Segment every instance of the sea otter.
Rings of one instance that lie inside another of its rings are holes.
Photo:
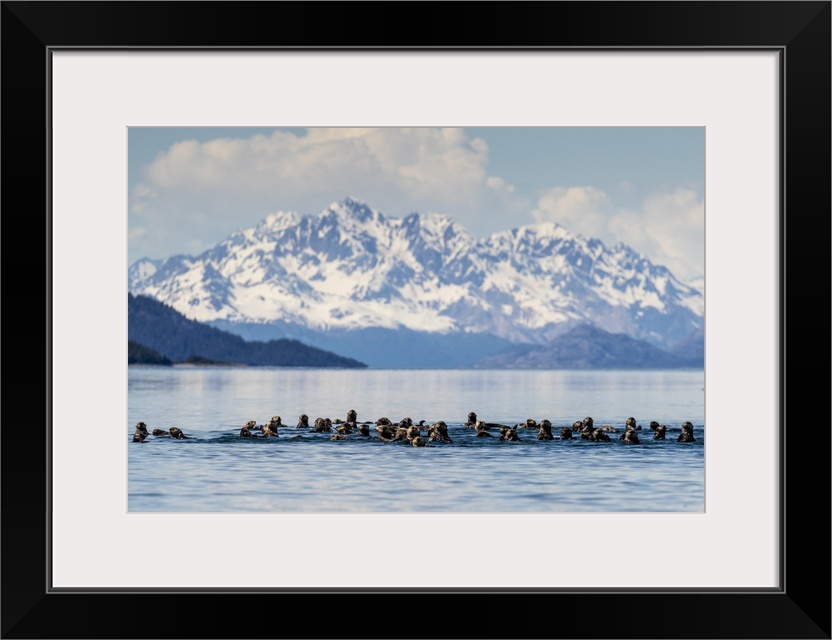
[[[427,444],[425,440],[420,436],[417,436],[411,440],[411,445],[415,447],[423,447],[427,446]]]
[[[628,424],[628,427],[625,431],[619,438],[622,442],[629,444],[636,444],[640,443],[637,433],[635,428]]]
[[[382,442],[391,442],[406,439],[406,430],[400,429],[397,426],[383,424],[377,426],[376,430],[378,434],[378,440]],[[403,435],[399,435],[401,431]]]
[[[392,426],[392,422],[387,418],[385,417],[381,417],[374,423],[378,426]]]
[[[596,429],[594,426],[594,422],[593,417],[587,416],[579,423],[577,422],[573,424],[573,429],[577,426],[579,426],[581,434],[581,439],[592,439],[592,434]]]
[[[476,412],[470,412],[468,415],[467,420],[464,426],[467,428],[475,428],[478,421]]]
[[[362,423],[358,425],[358,435],[363,436],[369,436],[370,434],[369,428],[368,424],[364,423]]]
[[[537,429],[539,424],[533,419],[529,418],[523,423],[518,424],[516,428]]]
[[[169,431],[171,438],[176,439],[187,439],[184,433],[179,428],[175,427],[171,427]]]
[[[343,440],[347,440],[349,439],[346,435],[338,433],[339,434],[333,434],[330,436],[330,440],[335,441]]]
[[[149,436],[146,426],[145,422],[139,422],[136,424],[135,431],[133,437],[133,442],[142,442]]]
[[[344,435],[348,435],[352,433],[353,428],[355,428],[355,422],[344,422],[336,426],[336,431],[340,434]]]
[[[332,433],[332,428],[331,423],[329,419],[325,419],[321,417],[317,417],[315,421],[313,431],[317,433]]]
[[[537,436],[537,440],[553,440],[554,438],[552,431],[552,426],[550,421],[545,419],[540,422],[539,429]]]
[[[439,421],[427,427],[429,441],[452,442],[452,441],[448,434],[448,429],[446,423],[443,421]]]
[[[308,420],[309,420],[308,416],[305,414],[303,414],[299,416],[299,417],[297,425],[297,428],[309,428],[309,424]]]
[[[574,423],[572,427],[579,426],[581,433],[581,439],[585,439],[587,440],[592,439],[592,434],[595,430],[593,418],[587,416],[583,421]]]
[[[242,428],[239,435],[242,437],[253,437],[253,434],[251,433],[251,429],[254,429],[256,425],[256,421],[252,420],[246,423]]]
[[[677,437],[677,442],[695,442],[695,438],[693,434],[693,430],[694,428],[691,422],[687,421],[682,424],[682,431],[678,438]]]
[[[500,423],[495,423],[485,422],[481,420],[477,420],[475,424],[475,429],[478,431],[488,431],[492,429],[496,429],[500,430],[504,427],[508,428],[507,426]]]
[[[655,421],[651,421],[650,425],[650,429],[654,431],[653,440],[666,440],[666,432],[667,428],[666,425],[662,425]]]
[[[163,436],[170,435],[169,432],[161,429],[155,429],[151,432],[153,436]]]
[[[632,427],[633,430],[638,431],[642,430],[642,426],[641,425],[637,425],[635,420],[633,417],[629,417],[625,425],[625,429],[628,428]]]
[[[420,429],[417,425],[412,425],[406,428],[407,437],[411,439],[415,438],[421,435]]]
[[[278,429],[283,426],[280,416],[273,416],[266,425],[261,428],[263,434],[262,437],[278,437]]]
[[[347,413],[347,415],[346,422],[351,423],[356,423],[357,421],[357,415],[356,411],[351,409]]]
[[[591,440],[597,442],[610,442],[611,440],[607,433],[602,430],[604,429],[595,429],[591,435]]]
[[[573,432],[571,428],[567,427],[561,428],[560,437],[561,440],[568,440],[573,439]]]
[[[520,441],[520,439],[515,428],[505,426],[500,428],[500,441]]]

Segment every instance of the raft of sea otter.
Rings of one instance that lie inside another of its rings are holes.
[[[319,417],[310,426],[308,417],[305,413],[298,418],[297,429],[304,429],[316,433],[331,433],[330,440],[342,440],[371,437],[370,425],[374,424],[378,440],[382,442],[403,442],[416,447],[431,446],[427,443],[450,443],[447,424],[441,420],[428,426],[423,419],[417,425],[408,417],[395,424],[385,417],[372,421],[358,422],[356,410],[350,410],[345,421]],[[475,431],[475,437],[487,438],[497,436],[500,441],[520,441],[518,429],[537,430],[536,440],[570,440],[578,436],[582,439],[597,442],[611,442],[610,433],[616,433],[620,430],[607,424],[596,428],[591,417],[576,421],[569,427],[561,427],[559,436],[553,435],[551,422],[545,419],[538,422],[532,419],[512,426],[504,424],[484,422],[472,411],[468,416],[464,426]],[[238,435],[244,438],[262,438],[279,437],[279,429],[286,428],[280,416],[274,416],[264,425],[259,425],[254,420],[245,422]],[[188,439],[181,429],[173,426],[168,430],[155,429],[149,433],[145,422],[138,422],[133,437],[133,442],[144,442],[150,435],[175,439]],[[628,417],[619,439],[627,444],[640,444],[638,432],[643,429],[633,417]],[[687,421],[682,424],[678,442],[695,442],[692,423]],[[667,426],[651,420],[649,427],[653,432],[653,440],[666,440]],[[421,435],[424,429],[428,440]]]

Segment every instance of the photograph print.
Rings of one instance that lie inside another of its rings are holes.
[[[128,131],[128,399],[126,432],[129,512],[298,513],[446,513],[705,512],[705,249],[704,245],[705,133],[704,127],[248,128],[131,127]]]

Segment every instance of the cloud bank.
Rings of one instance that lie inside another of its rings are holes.
[[[130,193],[130,261],[143,256],[166,257],[175,253],[199,253],[239,228],[250,226],[277,209],[316,214],[332,201],[353,195],[394,218],[414,211],[448,213],[475,235],[484,236],[498,230],[543,221],[557,221],[572,232],[600,238],[606,243],[625,242],[685,278],[702,274],[703,206],[693,191],[681,189],[648,197],[640,211],[618,210],[602,190],[589,186],[555,186],[539,191],[522,193],[502,177],[488,174],[489,146],[481,137],[469,137],[462,128],[325,129],[316,127],[302,136],[285,130],[244,139],[223,138],[202,142],[186,139],[169,147],[143,168],[141,180]]]
[[[532,214],[536,222],[557,222],[571,231],[585,236],[598,238],[608,245],[621,241],[647,256],[651,261],[666,266],[676,275],[686,280],[704,274],[704,203],[692,189],[677,188],[669,192],[650,194],[637,210],[615,207],[605,192],[590,186],[574,187],[555,187],[542,196]]]

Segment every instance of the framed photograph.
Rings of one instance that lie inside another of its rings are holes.
[[[705,513],[704,250],[705,127],[326,127],[305,128],[132,127],[128,130],[129,224],[128,377],[128,513],[433,514]],[[664,490],[644,490],[659,476]]]
[[[3,3],[6,338],[23,331],[46,368],[21,376],[7,344],[4,402],[3,579],[3,637],[249,637],[262,634],[263,619],[238,612],[281,597],[315,637],[392,636],[388,622],[320,621],[321,607],[416,603],[407,635],[434,636],[433,604],[484,598],[531,608],[526,616],[469,623],[465,635],[608,637],[830,637],[829,520],[806,508],[807,491],[824,512],[830,503],[828,447],[815,444],[818,394],[802,373],[830,380],[800,355],[828,333],[830,177],[830,3],[606,3],[599,23],[596,3],[487,4],[463,25],[425,3],[413,18],[417,41],[393,42],[368,25],[394,6],[330,5],[333,14],[295,3]],[[521,232],[592,244],[597,259],[608,244],[638,257],[638,292],[607,266],[593,276],[605,295],[637,295],[642,315],[625,318],[596,303],[598,333],[584,339],[611,359],[616,326],[663,354],[685,355],[670,328],[701,323],[703,369],[627,387],[624,365],[601,384],[557,351],[565,366],[514,379],[504,374],[546,359],[574,326],[546,333],[548,352],[514,337],[553,309],[582,316],[550,300],[543,257],[521,270]],[[348,368],[309,372],[302,386],[275,370],[211,368],[247,357],[208,347],[178,351],[135,335],[131,304],[140,299],[258,341],[300,337],[321,352],[389,373],[352,388]],[[491,264],[493,297],[482,282],[465,307],[442,308],[445,283],[397,234],[407,224],[485,238],[454,255]],[[206,278],[206,253],[231,255],[262,230],[299,236],[310,227],[307,262],[250,263],[251,269],[282,269],[272,280]],[[521,421],[551,417],[557,435],[589,400],[580,391],[593,384],[608,395],[596,416],[616,442],[578,442],[579,462],[551,456],[504,464],[511,451],[566,451],[565,436],[545,443]],[[390,272],[357,275],[341,257],[330,272],[320,267],[328,222],[363,221],[346,243],[391,238]],[[375,336],[375,350],[312,332],[321,322],[291,323],[265,308],[287,281],[308,296],[292,298],[305,315],[333,326],[358,321]],[[374,394],[397,399],[389,417],[448,421],[455,443],[429,442],[437,432],[406,433],[407,445],[375,440],[383,405],[367,400]],[[695,449],[675,443],[683,418],[669,425],[668,447],[655,443],[648,422],[668,406],[694,414]],[[177,360],[176,381],[159,368],[127,369],[123,344],[128,339]],[[382,306],[364,276],[407,287],[409,307]],[[401,318],[416,313],[411,348],[381,330],[381,316]],[[645,407],[639,449],[626,446],[626,401]],[[426,328],[444,321],[464,329],[449,342],[425,341]],[[467,341],[485,321],[500,326],[503,345]],[[267,410],[286,406],[279,438],[270,440]],[[368,421],[375,439],[362,445],[343,425]],[[169,607],[172,598],[180,615],[175,630],[148,613]],[[655,452],[610,463],[597,452]],[[453,413],[479,399],[481,422]],[[808,281],[828,304],[803,303]],[[332,417],[332,436],[314,429],[317,416]],[[669,287],[679,294],[680,317],[663,295]],[[181,403],[180,385],[207,401]],[[558,632],[537,612],[540,605],[557,616]],[[651,279],[651,255],[670,275]],[[310,429],[294,427],[310,404]],[[500,380],[480,379],[499,360]],[[384,366],[398,356],[420,366]],[[514,257],[500,266],[502,241]],[[363,285],[364,297],[337,295]],[[629,162],[628,182],[613,168]],[[29,201],[27,215],[9,213]],[[144,420],[148,435],[131,431]],[[175,422],[187,437],[176,443]]]

